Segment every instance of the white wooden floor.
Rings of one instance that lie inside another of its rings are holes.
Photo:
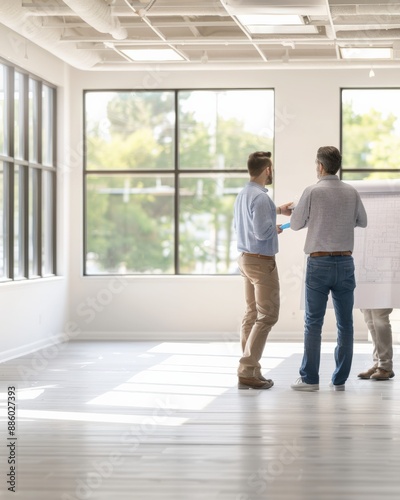
[[[266,346],[263,361],[264,373],[275,380],[275,387],[266,391],[237,391],[236,367],[239,355],[239,343],[115,342],[73,342],[0,364],[1,424],[0,458],[1,462],[0,498],[20,498],[26,500],[133,500],[214,500],[345,500],[349,499],[372,500],[398,499],[400,495],[400,369],[398,346],[395,357],[396,378],[385,382],[357,380],[357,373],[371,365],[371,344],[356,344],[352,373],[345,392],[332,392],[328,386],[333,368],[333,343],[323,343],[320,391],[315,393],[301,393],[290,390],[290,384],[297,376],[302,353],[302,344],[270,342]],[[8,385],[18,385],[17,470],[17,493],[7,492],[7,457],[6,391]]]

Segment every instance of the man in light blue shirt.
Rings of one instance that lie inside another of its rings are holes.
[[[283,232],[276,224],[276,214],[291,215],[291,211],[288,207],[291,203],[277,207],[271,199],[265,186],[272,183],[273,175],[273,168],[270,152],[256,152],[249,155],[247,164],[250,180],[236,198],[234,210],[234,219],[237,236],[237,247],[240,254],[238,261],[239,268],[245,283],[245,291],[246,309],[241,328],[241,343],[243,354],[239,362],[238,375],[240,389],[268,389],[273,386],[273,381],[262,376],[260,362],[269,332],[278,319],[280,302],[279,297],[279,279],[274,255],[278,252],[278,233]]]

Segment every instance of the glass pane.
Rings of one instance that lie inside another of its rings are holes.
[[[233,227],[233,209],[236,196],[248,180],[248,175],[209,174],[200,176],[194,175],[182,175],[180,179],[179,196],[180,215],[179,220],[179,251],[180,273],[185,274],[228,274],[237,272],[237,256],[236,239]]]
[[[347,180],[356,179],[368,179],[399,178],[399,166],[398,159],[400,155],[400,89],[343,89],[342,94],[342,148],[343,160],[342,177]],[[372,172],[346,172],[346,169],[368,169]],[[377,172],[378,169],[397,169],[398,173],[384,172]]]
[[[140,177],[131,175],[119,176],[87,176],[86,225],[87,229],[86,236],[86,274],[114,273],[119,274],[170,274],[174,272],[174,218],[174,176],[152,174]]]
[[[39,273],[38,268],[38,230],[39,214],[38,191],[38,170],[31,168],[29,174],[29,277],[38,276]]]
[[[38,162],[38,81],[31,79],[29,81],[29,160],[33,162]]]
[[[16,278],[23,275],[22,255],[22,247],[23,229],[22,225],[23,219],[22,207],[23,207],[21,196],[22,196],[22,172],[20,167],[16,166],[14,172],[14,277]]]
[[[179,168],[184,169],[247,169],[243,161],[251,152],[259,150],[273,151],[274,124],[274,95],[273,90],[208,90],[206,91],[181,91],[178,95],[179,123]]]
[[[0,279],[5,277],[6,275],[5,271],[6,267],[5,257],[6,253],[5,248],[5,237],[4,233],[5,223],[4,194],[4,167],[2,163],[0,163]]]
[[[54,113],[53,106],[53,89],[52,89],[45,85],[43,85],[42,96],[42,164],[53,166],[53,117]]]
[[[53,267],[53,240],[54,230],[53,207],[54,203],[53,182],[53,172],[43,171],[42,176],[42,275],[44,276],[54,274]]]
[[[6,77],[7,73],[6,71],[6,67],[0,64],[0,154],[7,154],[7,129],[8,131],[7,122],[7,117],[6,92]]]
[[[129,170],[148,169],[173,169],[174,163],[174,92],[142,92],[86,92],[85,97],[85,119],[87,162],[87,169]]]
[[[15,158],[20,159],[24,159],[24,79],[22,73],[15,72],[14,84],[15,88],[14,89],[14,154]]]
[[[345,170],[342,170],[342,180],[365,180],[388,179],[400,179],[400,171],[395,173],[383,172],[373,172],[369,171],[363,172],[349,172]]]

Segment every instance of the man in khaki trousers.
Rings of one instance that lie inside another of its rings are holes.
[[[367,370],[358,374],[358,377],[362,379],[381,380],[388,380],[394,377],[393,366],[393,356],[392,331],[389,316],[394,309],[363,309],[362,312],[366,323],[372,338],[373,346],[373,358],[374,366]]]
[[[237,236],[237,247],[239,252],[238,265],[244,279],[245,291],[246,309],[241,328],[241,343],[243,354],[239,362],[238,373],[238,388],[243,389],[268,389],[273,386],[273,380],[262,377],[260,361],[269,332],[278,319],[280,303],[279,296],[279,279],[274,255],[278,252],[278,233],[283,232],[276,224],[276,214],[291,215],[291,211],[288,207],[290,203],[277,208],[268,194],[268,190],[265,186],[272,183],[273,175],[273,167],[270,153],[261,151],[250,154],[247,164],[250,180],[236,198],[234,210],[234,219]]]

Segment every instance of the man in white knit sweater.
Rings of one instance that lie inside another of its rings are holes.
[[[338,149],[332,146],[325,146],[318,149],[316,160],[316,169],[319,182],[306,188],[293,212],[291,219],[291,229],[296,231],[304,228],[308,228],[304,251],[308,254],[306,278],[304,352],[302,363],[299,371],[300,377],[291,386],[293,390],[314,391],[319,389],[319,372],[322,328],[329,294],[331,292],[337,323],[337,345],[335,349],[336,368],[332,376],[331,386],[336,390],[343,390],[351,369],[353,353],[353,312],[355,281],[354,272],[354,263],[352,255],[354,244],[354,227],[367,227],[367,215],[359,194],[356,189],[340,180],[337,174],[341,166],[342,157]]]

